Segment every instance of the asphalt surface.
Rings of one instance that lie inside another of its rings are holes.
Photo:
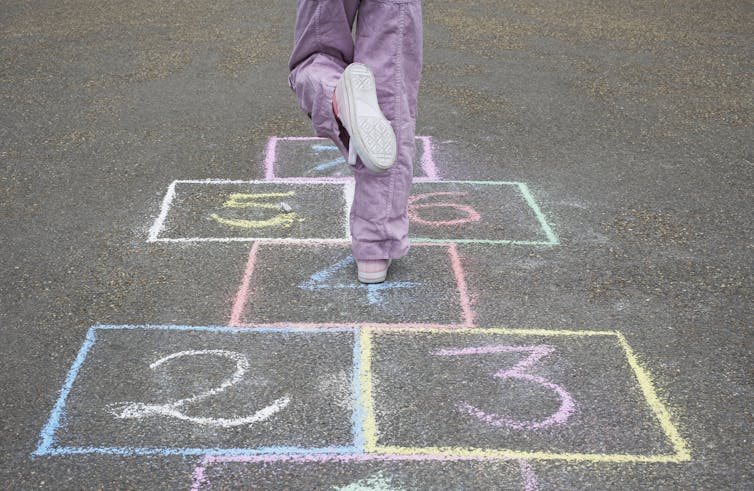
[[[393,266],[385,287],[357,286],[344,238],[348,172],[326,141],[284,139],[313,136],[285,81],[296,2],[87,2],[73,1],[3,2],[0,8],[0,317],[2,382],[0,486],[7,489],[585,489],[751,489],[754,485],[754,336],[752,332],[752,210],[754,182],[754,7],[750,2],[424,1],[425,63],[419,104],[417,182],[412,252]],[[276,177],[335,178],[328,182],[263,182],[273,170]],[[275,162],[269,154],[271,137],[278,137]]]

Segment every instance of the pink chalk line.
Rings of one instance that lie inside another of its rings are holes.
[[[524,485],[524,491],[538,491],[539,487],[537,478],[530,461],[526,460],[519,460],[519,465],[522,478]]]
[[[379,323],[361,322],[339,323],[297,323],[293,322],[277,323],[253,323],[245,322],[243,318],[245,307],[250,298],[251,284],[257,258],[260,242],[253,242],[239,287],[233,303],[229,325],[237,327],[266,327],[321,328],[366,327],[382,329],[452,329],[471,328],[475,327],[475,314],[472,308],[472,303],[468,290],[465,274],[456,243],[417,243],[412,246],[427,247],[447,247],[452,270],[456,281],[462,313],[462,324],[402,323]],[[308,243],[297,247],[317,246],[321,245],[342,247],[344,245],[327,242],[322,243]],[[281,241],[270,240],[272,241],[264,241],[263,245],[291,245]]]
[[[278,454],[256,455],[205,455],[198,465],[207,466],[217,463],[266,463],[283,462],[301,463],[354,462],[383,461],[512,461],[512,458],[465,455],[421,454],[393,454],[371,453],[356,453],[352,454]]]
[[[192,484],[191,491],[198,491],[203,484],[209,484],[209,480],[206,473],[207,466],[202,462],[208,456],[205,456],[195,467],[192,474]]]
[[[380,461],[399,461],[407,462],[440,461],[448,462],[457,461],[476,461],[480,462],[499,461],[509,461],[514,460],[503,457],[461,456],[439,455],[419,455],[365,453],[361,454],[281,454],[248,456],[250,455],[205,455],[196,466],[192,475],[192,491],[197,491],[205,484],[209,484],[209,480],[206,474],[206,468],[215,463],[224,463],[263,464],[280,462],[297,463],[323,463],[336,462],[340,463]],[[519,467],[525,491],[537,491],[539,487],[536,476],[529,461],[525,460],[518,460]]]
[[[475,314],[472,308],[472,302],[468,290],[465,274],[465,270],[462,265],[460,256],[458,252],[457,244],[451,242],[448,246],[448,250],[454,274],[456,279],[464,321],[465,327],[474,327],[475,323]]]
[[[273,136],[268,139],[266,147],[264,166],[265,172],[265,179],[268,180],[274,179],[274,166],[276,158],[276,149],[278,137]]]
[[[277,160],[277,145],[278,141],[311,141],[322,140],[322,138],[314,137],[283,137],[271,136],[266,145],[264,165],[265,175],[265,180],[276,180],[284,182],[301,182],[305,183],[318,182],[341,182],[352,180],[352,177],[332,178],[325,177],[316,179],[311,179],[295,177],[285,178],[278,178],[275,172],[275,168]],[[421,168],[425,175],[414,180],[422,182],[429,181],[436,181],[440,179],[433,157],[432,140],[431,136],[416,136],[422,143],[422,147]]]
[[[237,326],[242,324],[242,317],[244,308],[248,300],[252,274],[254,270],[258,248],[258,242],[254,242],[250,250],[247,262],[241,282],[240,286],[235,298],[232,309],[231,316],[229,323],[230,326]]]

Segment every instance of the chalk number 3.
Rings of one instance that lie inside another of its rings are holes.
[[[162,404],[148,404],[137,402],[121,402],[108,405],[106,409],[114,416],[121,419],[141,419],[154,416],[165,416],[201,425],[219,427],[232,427],[252,424],[267,419],[287,406],[291,399],[287,396],[277,399],[269,405],[246,417],[230,418],[214,418],[189,416],[181,410],[186,406],[219,394],[242,380],[249,367],[249,361],[243,354],[224,350],[193,350],[173,353],[156,361],[150,365],[150,369],[154,370],[169,361],[184,357],[204,356],[208,355],[230,359],[236,363],[235,372],[216,387],[190,397]]]
[[[460,403],[457,407],[460,411],[468,414],[492,426],[507,427],[516,430],[536,430],[559,424],[564,424],[575,410],[575,403],[571,395],[560,385],[553,383],[542,377],[530,374],[525,372],[542,358],[552,353],[554,348],[547,345],[523,346],[492,345],[477,347],[436,350],[433,354],[437,356],[465,356],[512,352],[529,352],[530,355],[508,369],[500,370],[492,375],[497,378],[517,380],[539,386],[555,393],[560,400],[560,406],[557,411],[545,419],[532,421],[519,420],[484,411],[466,402]]]

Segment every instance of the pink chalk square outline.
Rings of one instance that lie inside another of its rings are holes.
[[[405,323],[374,323],[362,322],[340,323],[298,323],[292,322],[270,323],[259,323],[247,322],[244,317],[244,311],[251,295],[252,280],[259,250],[260,242],[254,242],[251,247],[242,278],[233,303],[229,325],[235,327],[260,327],[293,328],[299,329],[306,328],[340,328],[365,327],[385,329],[424,329],[428,328],[439,329],[466,329],[475,327],[475,321],[476,315],[472,307],[473,303],[467,286],[466,275],[456,243],[416,243],[412,247],[438,247],[447,249],[452,272],[455,279],[459,302],[461,309],[460,315],[462,322],[457,324]],[[279,246],[292,245],[288,242],[264,240],[263,245],[268,246]],[[342,244],[334,244],[330,242],[308,243],[302,246],[342,246]]]
[[[484,462],[492,462],[509,461],[518,463],[522,484],[523,491],[535,491],[539,489],[538,479],[530,461],[525,459],[469,457],[453,457],[441,455],[432,456],[424,455],[400,455],[359,453],[361,454],[313,454],[291,455],[206,455],[198,461],[193,470],[191,491],[198,491],[202,489],[212,487],[207,472],[208,467],[214,464],[232,463],[253,464],[265,464],[283,462],[294,464],[319,463],[359,463],[380,461],[407,462],[426,462],[433,461],[456,462],[467,462],[471,461]]]
[[[265,180],[296,182],[341,182],[353,180],[353,177],[315,177],[311,178],[299,177],[279,177],[276,175],[277,157],[277,146],[279,141],[327,141],[326,139],[315,137],[281,137],[273,136],[268,139],[266,147],[266,153],[264,162]],[[435,181],[441,180],[433,157],[432,144],[432,137],[428,136],[416,136],[415,139],[422,145],[422,152],[420,163],[424,176],[416,177],[412,178],[414,182]]]

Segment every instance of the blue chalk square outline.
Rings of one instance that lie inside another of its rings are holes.
[[[364,452],[365,440],[363,424],[364,418],[364,404],[361,398],[362,391],[360,386],[361,356],[360,338],[357,327],[329,328],[312,328],[258,327],[252,328],[217,326],[141,325],[95,325],[88,329],[85,340],[68,372],[59,396],[46,423],[40,433],[38,445],[32,456],[51,456],[93,454],[102,454],[128,456],[145,455],[179,455],[183,456],[206,455],[249,455],[306,454],[351,454]],[[65,419],[66,401],[90,352],[97,341],[97,331],[109,330],[143,330],[192,331],[226,333],[296,333],[313,333],[318,334],[338,332],[353,332],[353,360],[350,389],[354,406],[351,416],[351,430],[354,445],[347,446],[315,447],[311,448],[290,446],[246,448],[192,447],[185,448],[167,447],[144,447],[96,446],[80,447],[56,445],[56,433],[61,427]]]

